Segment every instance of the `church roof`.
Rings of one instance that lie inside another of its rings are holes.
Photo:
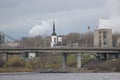
[[[55,32],[55,23],[53,21],[53,31],[52,35],[57,35]]]

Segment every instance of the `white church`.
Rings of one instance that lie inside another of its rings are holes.
[[[57,36],[56,32],[55,31],[55,24],[53,20],[53,32],[51,36],[51,47],[55,47],[58,46],[58,43],[61,43],[61,46],[62,46],[62,36]],[[59,45],[59,46],[60,46],[60,45]]]

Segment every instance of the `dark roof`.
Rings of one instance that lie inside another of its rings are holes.
[[[57,35],[54,31],[52,34],[53,35]]]
[[[53,31],[52,35],[57,35],[55,32],[55,23],[53,21]]]

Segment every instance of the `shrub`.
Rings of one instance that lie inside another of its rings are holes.
[[[30,60],[26,62],[26,68],[31,68],[35,69],[40,67],[41,65],[40,61],[36,60]]]
[[[0,67],[3,67],[5,63],[5,60],[0,60]]]
[[[26,62],[25,68],[32,69],[32,67],[30,63],[28,62]]]
[[[16,56],[12,56],[14,57],[10,57],[7,62],[6,61],[5,67],[25,67],[25,61],[23,61],[20,57]]]

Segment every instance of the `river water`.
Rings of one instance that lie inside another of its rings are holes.
[[[120,73],[0,73],[0,80],[120,80]]]

